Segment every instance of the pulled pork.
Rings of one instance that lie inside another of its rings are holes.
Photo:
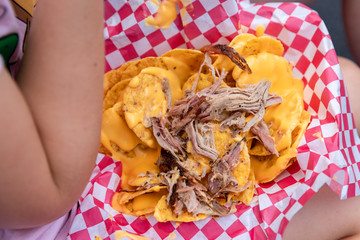
[[[186,92],[185,97],[176,101],[169,109],[165,119],[152,118],[151,123],[156,140],[162,148],[160,157],[157,163],[161,172],[158,176],[162,185],[167,186],[168,191],[167,202],[172,208],[175,215],[181,215],[184,210],[196,216],[201,213],[210,216],[220,216],[228,214],[232,211],[234,204],[229,208],[220,204],[216,199],[222,194],[226,194],[230,192],[240,192],[249,187],[250,182],[240,188],[237,181],[232,175],[232,171],[239,163],[240,154],[245,144],[245,138],[233,144],[224,155],[220,156],[215,147],[214,135],[212,122],[219,122],[221,132],[229,129],[234,137],[241,133],[251,130],[264,144],[267,150],[274,154],[278,154],[263,118],[266,107],[282,102],[282,98],[268,92],[271,84],[268,80],[263,80],[255,85],[245,85],[240,88],[226,86],[223,82],[226,76],[224,71],[220,73],[213,66],[208,52],[211,51],[225,54],[241,65],[242,69],[252,72],[244,60],[231,47],[220,45],[206,47],[202,49],[205,53],[205,59],[199,70],[198,75],[190,91]],[[190,168],[187,159],[186,145],[189,140],[195,154],[204,156],[210,160],[211,171],[207,174],[205,167],[201,175]],[[213,85],[196,92],[195,90],[203,67],[208,67],[213,77]],[[163,87],[167,89],[163,91],[168,93],[168,83],[164,82]]]

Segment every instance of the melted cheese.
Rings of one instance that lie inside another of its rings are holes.
[[[255,178],[258,183],[263,183],[271,181],[281,173],[285,169],[292,163],[291,159],[295,158],[297,154],[297,150],[294,148],[289,148],[279,153],[281,154],[277,158],[276,155],[272,155],[265,157],[250,156],[251,160],[251,167],[255,174]]]
[[[110,108],[103,112],[103,118],[101,132],[101,142],[109,151],[114,152],[114,150],[111,145],[111,142],[115,143],[118,146],[125,151],[130,151],[136,147],[140,142],[139,138],[135,135],[133,131],[129,128],[123,118],[119,116],[114,108]]]
[[[181,85],[181,81],[177,75],[176,76],[174,72],[161,68],[155,67],[149,67],[141,71],[147,74],[151,74],[157,76],[162,79],[166,79],[168,80],[172,98],[172,103],[183,96],[182,93]],[[172,61],[166,61],[167,66],[171,69],[177,68],[175,66],[182,63],[179,61],[170,62]],[[184,74],[188,75],[188,73],[184,71],[183,75]],[[181,76],[182,79],[185,76]]]
[[[292,73],[292,65],[288,63],[286,59],[282,57],[264,52],[263,52],[256,55],[252,55],[246,58],[246,60],[253,72],[250,74],[241,70],[240,68],[236,67],[233,72],[233,76],[237,81],[238,86],[241,86],[243,84],[254,84],[258,83],[261,79],[266,79],[270,81],[272,85],[269,91],[281,95],[289,89],[296,89],[302,96],[303,92],[303,82],[299,79],[294,79]]]
[[[131,179],[135,179],[140,174],[149,171],[155,174],[159,172],[158,168],[156,164],[157,160],[160,155],[161,148],[159,147],[155,149],[149,148],[144,149],[139,145],[129,154],[117,153],[113,153],[113,158],[120,160],[122,163],[122,168],[123,170],[122,175],[121,188],[132,189],[132,185],[131,187],[127,182]]]
[[[126,97],[132,94],[131,98],[125,98],[124,103],[128,105],[131,109],[125,112],[125,119],[130,129],[134,129],[139,124],[153,117],[165,116],[166,110],[168,106],[165,94],[163,91],[163,78],[168,80],[172,99],[172,103],[182,96],[182,92],[179,79],[173,72],[157,67],[149,67],[142,70],[140,74],[133,78],[128,85],[129,88],[133,89]],[[133,103],[133,99],[137,99],[137,104]],[[131,99],[131,101],[127,101],[127,99]]]
[[[163,75],[167,77],[169,81],[170,85],[171,91],[174,92],[174,97],[179,97],[176,92],[179,85],[182,86],[187,80],[191,74],[192,73],[190,68],[191,64],[183,62],[181,59],[177,59],[174,57],[162,57],[162,59],[166,66],[169,72],[165,72]]]
[[[116,240],[119,240],[124,238],[128,238],[132,240],[149,240],[148,238],[141,236],[130,233],[125,231],[119,230],[115,232]]]
[[[145,25],[147,26],[151,26],[158,29],[165,29],[169,28],[171,24],[177,17],[176,4],[175,5],[176,0],[162,0],[160,4],[158,11],[155,17],[151,16],[147,17],[145,20]]]
[[[130,129],[134,129],[138,124],[142,124],[147,127],[148,123],[147,121],[152,117],[158,117],[166,113],[167,103],[165,95],[162,90],[162,79],[157,78],[159,77],[147,73],[145,68],[141,73],[132,79],[129,84],[127,89],[125,90],[124,99],[124,113],[126,122]]]
[[[267,108],[264,116],[264,120],[269,127],[270,133],[274,137],[276,148],[279,152],[283,150],[291,145],[292,132],[299,123],[303,109],[303,104],[302,99],[295,89],[291,89],[283,93],[283,102],[280,104],[274,105]]]
[[[155,192],[141,195],[135,198],[134,198],[132,207],[134,211],[140,211],[143,209],[151,209],[153,212],[153,210],[160,199],[160,198],[166,194],[166,192],[162,191],[158,192]]]
[[[264,26],[260,25],[256,28],[256,33],[254,34],[258,37],[259,37],[263,36],[264,32]]]
[[[116,210],[123,213],[132,215],[141,216],[153,213],[156,205],[161,198],[167,194],[166,187],[164,186],[156,186],[147,190],[143,190],[132,192],[118,192],[114,194],[112,201],[112,207]]]

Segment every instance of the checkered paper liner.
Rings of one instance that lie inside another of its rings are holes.
[[[227,43],[240,32],[255,33],[257,26],[264,25],[264,34],[278,39],[283,43],[285,50],[284,57],[294,64],[293,74],[305,82],[304,95],[305,108],[312,116],[310,124],[298,148],[297,161],[272,182],[266,184],[256,185],[256,195],[253,202],[248,206],[243,204],[237,205],[237,213],[215,219],[209,218],[195,222],[183,223],[168,222],[159,224],[153,216],[135,217],[119,213],[111,207],[112,196],[119,188],[122,168],[121,163],[101,154],[97,158],[96,165],[89,183],[80,200],[80,205],[67,239],[95,239],[96,235],[104,239],[116,239],[116,231],[122,230],[152,239],[280,239],[287,224],[294,215],[321,186],[327,184],[343,199],[360,195],[359,183],[360,141],[356,132],[348,98],[333,45],[325,25],[316,12],[300,4],[286,3],[251,4],[246,1],[196,0],[180,6],[179,12],[183,11],[168,30],[161,30],[144,26],[144,19],[158,10],[153,1],[131,1],[109,0],[105,2],[105,26],[104,31],[106,47],[106,71],[117,68],[126,61],[151,56],[158,56],[171,49],[178,48],[198,48],[211,43]]]

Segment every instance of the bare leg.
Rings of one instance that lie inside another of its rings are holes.
[[[344,200],[340,200],[338,196],[326,185],[320,189],[320,191],[313,196],[297,214],[292,219],[285,230],[283,237],[284,240],[298,240],[302,239],[306,240],[311,239],[341,239],[347,237],[346,240],[357,239],[355,235],[360,233],[360,196]]]
[[[360,69],[358,65],[352,61],[346,58],[340,57],[338,58],[340,65],[341,69],[345,83],[349,96],[352,109],[354,116],[355,124],[357,128],[358,133],[360,133],[360,92],[359,94],[360,86]]]

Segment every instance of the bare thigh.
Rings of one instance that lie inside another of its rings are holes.
[[[357,128],[358,133],[360,133],[360,69],[358,65],[352,61],[346,58],[340,57],[339,56],[339,61],[341,69],[350,100],[350,104],[354,115],[355,124]]]
[[[285,230],[283,237],[284,240],[321,239],[321,240],[332,239],[330,240],[339,239],[344,239],[348,240],[353,239],[360,239],[358,234],[360,233],[360,197],[356,197],[344,200],[340,200],[338,196],[326,185],[317,192],[291,220]]]

